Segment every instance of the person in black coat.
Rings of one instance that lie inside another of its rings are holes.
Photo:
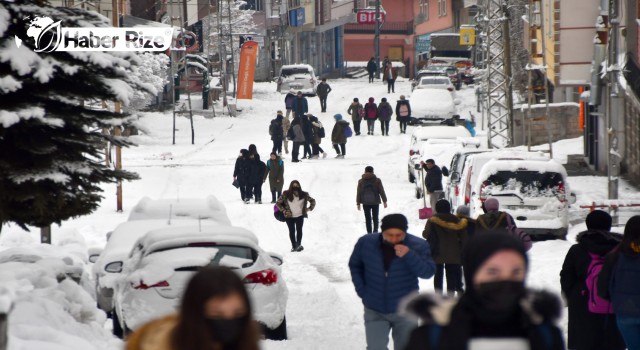
[[[311,147],[311,143],[313,140],[313,127],[308,115],[306,113],[300,120],[303,133],[305,138],[304,145],[304,153],[302,159],[306,159],[311,157],[312,153]]]
[[[260,160],[259,155],[255,154],[249,154],[248,158],[249,170],[248,183],[251,190],[255,197],[255,204],[261,204],[262,187],[264,175],[266,171],[266,164]],[[248,200],[245,200],[245,203],[248,203]]]
[[[249,151],[246,149],[242,149],[236,161],[233,174],[234,180],[237,180],[238,182],[241,198],[247,204],[251,195],[251,191],[249,187],[249,182],[250,166],[248,158],[249,158]]]
[[[422,168],[427,171],[425,178],[425,185],[427,193],[423,195],[429,195],[430,205],[432,209],[435,209],[435,206],[438,200],[442,198],[443,194],[442,179],[442,172],[439,166],[436,165],[434,159],[427,159],[425,163],[421,161]]]
[[[373,83],[374,81],[374,75],[376,71],[376,64],[375,59],[374,57],[370,57],[372,58],[368,61],[366,69],[368,73],[369,79],[369,83]]]
[[[293,101],[292,108],[294,115],[294,117],[301,117],[308,112],[308,103],[307,99],[303,95],[301,91],[298,91],[296,97]]]
[[[317,86],[316,91],[318,98],[319,96],[321,108],[321,112],[326,112],[327,107],[327,103],[326,105],[328,95],[332,90],[330,86],[326,81],[326,77],[321,80],[321,83]]]
[[[278,114],[275,119],[272,120],[269,127],[269,133],[273,142],[272,152],[281,155],[282,151],[282,145],[284,137],[283,127],[282,124],[283,118],[282,114]]]
[[[610,232],[612,221],[610,214],[600,210],[595,210],[588,215],[586,219],[587,231],[579,233],[576,239],[577,243],[570,248],[565,258],[560,275],[561,290],[568,304],[568,348],[572,350],[622,350],[626,347],[616,324],[615,314],[598,314],[590,312],[588,306],[589,293],[586,284],[587,271],[591,261],[591,254],[603,256],[612,251],[621,241],[621,235]]]
[[[462,260],[467,289],[459,299],[446,298],[433,294],[423,294],[407,302],[407,311],[420,317],[423,325],[413,330],[406,350],[465,350],[469,349],[552,350],[561,350],[565,349],[561,330],[556,325],[561,313],[561,302],[556,296],[548,292],[528,290],[525,285],[528,262],[525,250],[520,241],[504,233],[488,233],[470,238],[462,253]]]

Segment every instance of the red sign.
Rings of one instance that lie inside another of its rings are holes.
[[[376,12],[374,11],[368,10],[365,10],[357,12],[357,20],[358,24],[375,24],[376,22]],[[380,22],[383,23],[385,19],[385,12],[379,11],[380,17]]]

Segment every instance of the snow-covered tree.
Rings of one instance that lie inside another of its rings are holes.
[[[142,64],[132,66],[132,78],[136,81],[145,86],[148,90],[143,90],[135,89],[130,99],[130,104],[125,108],[129,111],[138,111],[148,106],[157,95],[162,92],[164,86],[167,82],[168,73],[169,57],[163,53],[158,53],[144,52],[138,55]]]
[[[235,58],[240,54],[239,41],[239,36],[230,34],[237,34],[256,33],[257,27],[253,19],[254,10],[245,9],[247,2],[239,0],[217,0],[218,5],[223,13],[221,14],[220,21],[217,13],[213,13],[203,19],[203,36],[211,35],[208,39],[208,45],[205,45],[204,50],[208,57],[219,53],[219,39],[221,34],[222,40],[225,44],[227,54],[230,54],[229,45],[233,48]],[[226,9],[230,7],[231,17]],[[232,42],[228,39],[231,38]]]
[[[0,226],[10,221],[26,229],[27,225],[46,227],[67,219],[92,213],[98,206],[102,198],[100,184],[138,178],[137,174],[107,167],[102,160],[105,139],[115,144],[127,146],[126,140],[101,133],[102,129],[126,124],[130,116],[91,106],[90,101],[120,101],[127,106],[134,90],[143,90],[152,93],[148,86],[134,79],[134,70],[141,62],[137,54],[125,52],[66,52],[36,53],[34,39],[26,33],[33,22],[48,17],[66,27],[109,26],[108,19],[96,13],[72,8],[55,8],[36,0],[16,0],[0,2],[0,102],[0,216]]]

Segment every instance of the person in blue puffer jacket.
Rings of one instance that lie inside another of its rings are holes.
[[[394,349],[399,350],[404,349],[412,330],[417,326],[417,322],[398,313],[399,304],[402,299],[419,290],[418,278],[428,279],[434,275],[435,265],[430,253],[429,244],[424,240],[407,233],[408,225],[406,217],[401,214],[392,214],[384,217],[381,224],[381,233],[366,234],[359,239],[349,260],[349,266],[356,291],[364,305],[365,332],[368,350],[387,349],[389,330],[393,330]]]

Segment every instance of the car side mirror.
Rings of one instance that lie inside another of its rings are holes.
[[[456,182],[460,181],[460,174],[457,172],[453,172],[452,174],[451,172],[450,179],[451,181]]]
[[[105,267],[105,271],[111,273],[118,273],[122,272],[123,263],[124,262],[118,261],[107,264]]]
[[[102,249],[100,248],[90,248],[88,252],[88,261],[92,263],[95,263],[98,259],[102,251]]]
[[[572,192],[571,194],[570,192],[569,199],[569,203],[571,204],[575,204],[577,200],[577,198],[576,194]]]
[[[449,171],[447,167],[445,166],[444,165],[441,169],[442,175],[448,177],[449,175]]]

